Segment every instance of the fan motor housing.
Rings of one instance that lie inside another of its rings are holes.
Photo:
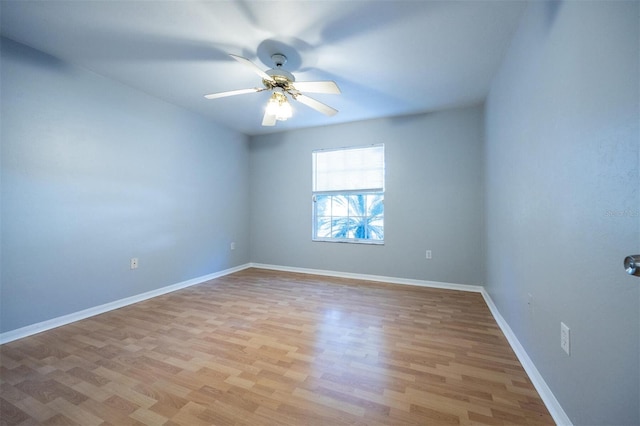
[[[280,68],[276,69],[270,69],[265,72],[274,79],[273,80],[277,83],[275,87],[279,87],[286,88],[287,86],[295,81],[295,77],[289,72]],[[274,86],[273,83],[266,80],[262,80],[266,87],[270,88]]]

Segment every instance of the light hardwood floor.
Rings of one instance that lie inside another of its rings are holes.
[[[480,296],[476,293],[415,287],[252,269],[247,270],[0,346],[1,425],[55,424],[106,425],[327,425],[550,424],[554,422]]]

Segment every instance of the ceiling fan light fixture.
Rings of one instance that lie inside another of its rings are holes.
[[[274,92],[268,102],[266,109],[266,113],[269,115],[275,116],[276,120],[281,121],[285,121],[292,116],[292,109],[290,104],[287,98],[283,93],[279,92]]]
[[[280,121],[285,121],[290,118],[292,117],[292,109],[290,103],[285,99],[284,103],[281,104],[277,114],[276,115],[276,119]]]

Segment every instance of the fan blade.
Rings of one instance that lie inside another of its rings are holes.
[[[208,99],[213,99],[231,96],[239,95],[243,94],[259,92],[264,90],[266,89],[253,88],[251,89],[242,89],[223,92],[205,95],[204,97]]]
[[[310,97],[300,94],[295,94],[294,99],[328,116],[333,116],[339,111],[325,104]]]
[[[293,82],[294,89],[303,92],[320,93],[333,94],[340,94],[341,92],[337,84],[333,81],[309,81],[305,82]]]
[[[276,116],[268,113],[269,112],[265,112],[262,123],[262,126],[274,126],[276,123]]]
[[[269,81],[275,82],[272,77],[268,75],[268,74],[255,64],[248,59],[237,55],[230,54],[231,57],[250,68],[263,79]]]

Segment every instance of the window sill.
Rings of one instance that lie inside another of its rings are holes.
[[[351,239],[312,239],[313,242],[317,242],[340,243],[355,244],[372,245],[384,245],[384,240],[373,240]]]

